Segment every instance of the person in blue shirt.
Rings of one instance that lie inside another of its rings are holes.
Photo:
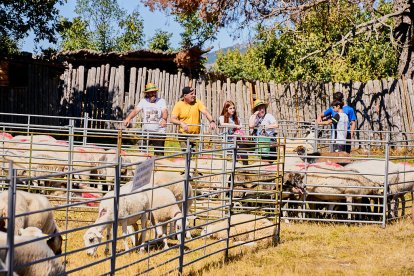
[[[353,108],[347,105],[344,105],[342,109],[344,113],[348,116],[348,123],[347,140],[352,138],[353,140],[356,127],[356,116],[355,112]],[[333,107],[329,107],[329,108],[317,116],[317,123],[320,124],[322,123],[322,117],[331,117],[335,116],[336,112],[334,111]],[[343,93],[339,92],[335,92],[333,95],[333,100],[343,102],[344,98]],[[348,140],[345,148],[346,152],[350,153],[351,151],[351,144]]]

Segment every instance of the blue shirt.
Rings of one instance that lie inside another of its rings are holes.
[[[352,121],[356,121],[356,117],[355,112],[353,108],[347,105],[344,105],[342,109],[344,113],[348,116],[348,131],[350,131],[350,125]],[[336,115],[337,113],[332,109],[334,108],[330,107],[325,111],[323,112],[324,116],[326,116],[331,115],[332,117]]]

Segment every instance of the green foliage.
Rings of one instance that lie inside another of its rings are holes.
[[[170,40],[173,34],[168,32],[157,29],[153,37],[149,39],[148,43],[149,45],[149,49],[154,50],[163,51],[163,52],[167,51],[171,51],[171,44]]]
[[[208,23],[204,22],[200,19],[198,14],[194,12],[195,13],[182,13],[177,15],[177,22],[184,28],[184,32],[180,34],[181,36],[181,40],[180,44],[182,49],[188,49],[195,46],[200,46],[200,49],[203,44],[207,41],[211,39],[215,39],[216,27],[214,23]]]
[[[39,0],[35,1],[0,1],[0,37],[8,37],[10,41],[17,41],[22,39],[28,35],[29,31],[33,31],[36,42],[45,39],[51,42],[56,42],[55,33],[58,21],[58,11],[55,5],[64,3],[66,1],[60,0]]]
[[[386,27],[376,33],[353,36],[351,41],[331,47],[341,40],[344,34],[353,31],[353,24],[360,24],[371,19],[371,15],[357,5],[352,5],[347,2],[339,2],[339,6],[332,6],[328,3],[324,4],[306,12],[300,19],[294,19],[288,24],[278,26],[266,27],[261,25],[257,26],[257,35],[255,43],[249,47],[245,54],[241,54],[238,50],[231,51],[219,55],[214,68],[217,72],[222,73],[235,79],[243,79],[267,81],[274,80],[278,82],[302,80],[310,80],[344,82],[351,80],[362,81],[381,78],[395,75],[397,68],[398,58],[397,53],[389,41],[390,31]],[[391,10],[391,4],[379,3],[378,12],[386,13]],[[392,21],[387,24],[393,25]]]
[[[0,35],[0,56],[5,56],[9,55],[16,54],[19,52],[18,46],[16,41],[11,38],[7,36]]]
[[[116,0],[78,0],[74,11],[80,16],[75,18],[72,22],[68,22],[66,19],[61,21],[60,33],[62,37],[61,50],[70,50],[89,49],[107,53],[111,51],[125,51],[138,49],[144,45],[143,22],[138,11],[134,10],[129,14],[121,8]]]
[[[133,12],[124,19],[119,22],[119,28],[124,32],[117,39],[116,50],[121,52],[131,50],[136,50],[140,48],[144,45],[144,41],[143,36],[144,38],[143,27],[143,21],[140,17],[138,10],[134,10]]]
[[[80,17],[74,17],[73,21],[69,21],[65,18],[62,18],[61,21],[59,31],[62,38],[62,42],[60,46],[61,50],[68,50],[89,49],[98,50],[97,46],[92,39],[92,32],[88,31],[87,22],[83,21]]]

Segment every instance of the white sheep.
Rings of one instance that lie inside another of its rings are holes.
[[[140,218],[143,230],[140,238],[141,244],[145,243],[147,214],[142,212],[149,210],[149,199],[146,193],[140,192],[132,191],[132,183],[128,183],[120,188],[120,195],[125,195],[119,198],[119,214],[118,212],[119,223],[122,227],[122,232],[123,236],[127,236],[127,226],[132,225],[137,232],[139,230],[137,222]],[[106,228],[107,232],[107,241],[110,237],[112,227],[112,223],[108,223],[102,225],[90,227],[83,236],[85,246],[95,245],[101,242],[103,236],[102,234]],[[114,219],[114,206],[113,199],[108,199],[108,197],[113,197],[115,192],[111,191],[104,196],[99,206],[99,215],[95,222],[95,224],[108,222]],[[87,250],[87,255],[94,255],[97,249],[97,245]],[[124,238],[124,246],[125,252],[129,250],[128,242]],[[105,254],[109,252],[109,246],[107,242],[105,250]],[[135,241],[139,242],[137,238],[137,233],[135,233]],[[140,251],[145,250],[145,248],[141,246]]]
[[[306,136],[303,138],[286,138],[285,151],[285,152],[290,153],[297,152],[295,151],[298,146],[304,146],[306,150],[306,152],[315,152],[318,150],[315,146],[315,141],[316,137],[315,133],[313,129],[309,129],[307,132]]]
[[[184,177],[186,176],[177,172],[163,171],[156,171],[153,176],[153,182],[155,186],[161,186],[169,183],[173,183],[169,185],[163,187],[170,190],[174,195],[177,201],[181,201],[184,200],[184,184],[185,186]],[[188,220],[190,217],[190,209],[192,205],[193,201],[192,196],[193,198],[193,190],[190,182],[189,184],[187,194],[188,194],[187,209],[187,218],[186,225],[189,225]],[[191,239],[191,235],[190,231],[186,231],[186,238]],[[182,205],[180,202],[179,207],[182,212]]]
[[[410,181],[404,182],[404,173],[404,168],[397,164],[388,161],[388,191],[391,195],[391,204],[393,203],[394,207],[392,209],[389,205],[389,215],[390,217],[398,213],[398,198],[403,195],[403,193],[413,189],[412,183]],[[386,165],[385,160],[360,160],[345,166],[345,168],[352,169],[365,176],[378,185],[382,187],[384,186],[386,172],[385,171]],[[378,189],[375,194],[381,194]],[[411,173],[406,175],[410,177]],[[414,177],[411,178],[414,180]]]
[[[48,245],[45,240],[40,240],[33,242],[20,246],[16,246],[14,250],[14,256],[13,263],[14,271],[19,275],[38,276],[51,275],[60,275],[65,274],[65,270],[62,264]],[[30,236],[15,236],[14,241],[16,245],[33,240],[36,237]],[[7,244],[7,234],[0,231],[0,247],[5,247]],[[5,261],[7,249],[0,249],[0,260]],[[47,258],[51,258],[46,261],[41,262],[27,266],[23,266],[34,261],[42,260]],[[23,267],[17,269],[18,265]]]
[[[346,199],[348,214],[348,219],[352,219],[352,205],[353,201],[360,201],[363,196],[377,194],[381,186],[380,184],[374,181],[369,177],[364,177],[363,175],[359,175],[356,170],[351,170],[348,166],[344,167],[336,164],[331,164],[322,162],[320,163],[310,165],[301,172],[301,176],[306,186],[306,193],[308,193],[310,198],[319,200],[337,202]],[[330,206],[333,207],[334,203]]]
[[[117,150],[115,149],[109,149],[100,155],[99,161],[98,159],[99,166],[107,165],[112,164],[114,165],[119,163],[118,161],[118,157]],[[110,167],[98,170],[98,174],[101,175],[102,179],[106,181],[108,183],[114,183],[115,177],[115,166],[111,167]],[[129,164],[132,162],[131,161],[128,157],[126,152],[124,151],[120,151],[119,156],[121,160],[122,164]],[[121,175],[126,175],[127,171],[126,167],[122,167],[121,170]],[[103,189],[102,185],[98,185],[98,187],[101,191]],[[108,186],[108,189],[111,190],[113,186]]]
[[[15,218],[14,232],[17,234],[19,229],[31,226],[37,227],[44,233],[50,235],[59,233],[59,229],[54,218],[53,211],[52,210],[37,213],[18,217]],[[16,191],[15,214],[23,214],[31,212],[44,210],[52,208],[52,206],[47,198],[43,195],[30,193],[18,190]],[[4,220],[4,217],[7,217],[8,213],[8,191],[4,191],[0,193],[0,221]],[[61,235],[54,235],[48,242],[55,254],[61,254],[62,239]],[[5,222],[3,227],[7,228],[7,223]]]
[[[179,207],[176,203],[176,199],[173,193],[169,190],[165,188],[159,187],[155,187],[151,184],[147,184],[140,189],[145,191],[149,199],[151,209],[157,209],[152,211],[151,212],[151,222],[153,226],[156,226],[155,230],[156,232],[156,237],[159,238],[163,237],[164,249],[168,249],[169,248],[166,237],[167,231],[167,224],[170,222],[175,224],[175,228],[179,241],[180,239],[180,233],[182,230],[182,213]]]
[[[252,242],[259,239],[264,239],[262,240],[267,241],[275,236],[275,228],[273,223],[264,217],[252,214],[237,214],[231,216],[230,223],[230,239],[237,242]],[[212,238],[219,239],[226,239],[227,237],[228,219],[225,219],[205,226],[201,232],[201,236],[205,235]]]

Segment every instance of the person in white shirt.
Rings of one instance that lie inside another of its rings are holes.
[[[131,120],[141,111],[143,112],[142,130],[149,132],[149,145],[154,145],[155,155],[164,155],[165,137],[165,129],[167,124],[168,112],[165,100],[157,97],[158,89],[154,83],[148,83],[144,91],[145,95],[143,99],[141,99],[137,106],[129,114],[124,121],[124,125],[127,126],[129,125]]]
[[[264,102],[259,99],[254,100],[253,108],[252,113],[253,113],[249,119],[249,126],[252,131],[252,136],[260,136],[273,137],[269,139],[275,142],[276,131],[278,127],[278,123],[275,117],[267,112],[267,108],[268,104]],[[275,160],[276,151],[275,147],[270,146],[269,154],[262,156],[262,159]]]
[[[334,130],[334,137],[333,151],[335,152],[346,151],[346,143],[348,128],[349,119],[347,114],[343,110],[344,102],[342,101],[336,100],[330,104],[336,114],[330,119],[321,122],[321,124],[328,125],[333,124]]]

